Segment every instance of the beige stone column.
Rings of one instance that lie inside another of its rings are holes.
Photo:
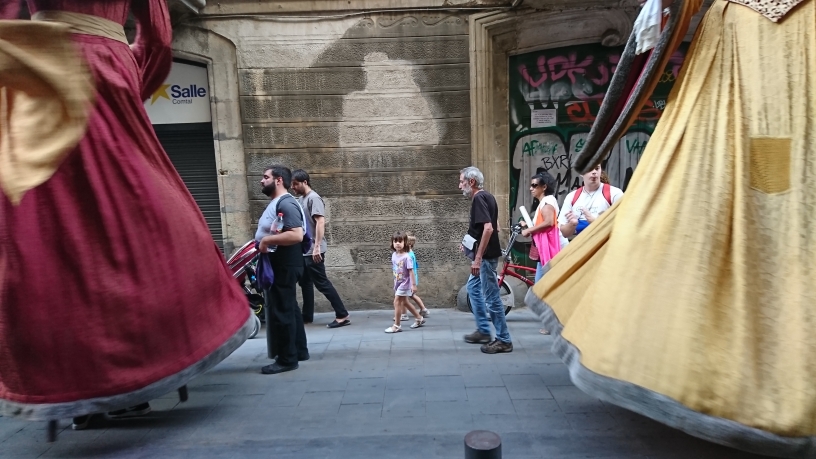
[[[472,163],[485,173],[485,186],[496,198],[499,205],[499,225],[502,230],[501,237],[507,237],[509,187],[509,159],[508,146],[509,134],[507,126],[507,77],[507,51],[513,47],[516,37],[516,11],[482,13],[471,16],[470,21],[471,136]]]
[[[228,256],[234,249],[241,246],[252,237],[247,184],[245,157],[240,110],[236,51],[233,43],[225,37],[208,30],[192,27],[178,27],[174,34],[173,50],[176,57],[206,63],[211,91],[211,107],[220,201],[225,254]]]

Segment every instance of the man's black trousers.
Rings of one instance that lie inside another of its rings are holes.
[[[286,267],[275,270],[275,279],[272,287],[265,290],[265,305],[267,321],[267,334],[268,356],[272,358],[277,355],[277,362],[281,365],[288,366],[298,364],[298,355],[308,355],[307,341],[301,313],[296,300],[296,291],[299,279],[303,276],[303,266],[299,267]]]
[[[325,296],[334,310],[336,318],[341,319],[347,317],[348,313],[339,295],[327,277],[325,269],[325,253],[323,259],[319,263],[315,263],[311,255],[303,257],[305,265],[304,273],[299,282],[301,288],[303,299],[303,303],[302,318],[304,322],[313,322],[314,318],[314,287]]]

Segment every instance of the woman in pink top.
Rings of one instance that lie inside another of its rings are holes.
[[[532,177],[530,187],[532,197],[540,202],[533,215],[533,227],[522,230],[522,235],[526,237],[532,236],[533,242],[539,254],[535,278],[536,283],[543,277],[544,273],[543,267],[561,250],[561,239],[560,230],[557,223],[557,218],[559,211],[558,203],[554,195],[556,181],[549,172],[543,171]],[[550,334],[546,329],[541,329],[540,334]]]
[[[535,281],[538,282],[543,276],[543,266],[547,263],[560,251],[561,241],[557,221],[557,216],[559,212],[559,207],[554,195],[556,180],[545,170],[532,177],[530,186],[531,196],[540,202],[533,216],[533,227],[524,229],[521,234],[525,237],[532,236],[533,242],[538,251],[539,259],[536,272]]]

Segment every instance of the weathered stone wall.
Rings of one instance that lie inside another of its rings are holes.
[[[174,19],[174,48],[178,56],[207,63],[211,74],[216,151],[219,159],[219,181],[223,195],[226,243],[238,246],[250,237],[267,199],[259,193],[258,180],[265,166],[274,162],[310,171],[315,189],[327,199],[330,249],[327,262],[333,281],[352,308],[391,303],[388,239],[393,230],[406,229],[416,232],[420,242],[417,251],[422,267],[422,295],[432,307],[449,306],[467,275],[467,265],[456,250],[467,223],[468,202],[456,188],[458,169],[472,163],[485,172],[487,186],[500,202],[500,224],[508,220],[509,183],[507,106],[509,54],[591,43],[620,44],[629,34],[639,0],[407,0],[351,0],[340,2],[305,0],[223,0],[208,3],[198,15],[182,14]]]
[[[266,165],[276,163],[309,171],[314,188],[327,201],[328,274],[349,307],[389,306],[393,299],[389,241],[395,230],[412,230],[419,240],[416,251],[421,267],[421,295],[429,307],[450,307],[469,270],[457,247],[466,228],[469,202],[457,189],[458,171],[470,163],[470,110],[467,15],[450,13],[406,12],[395,15],[377,14],[330,19],[300,20],[202,19],[202,26],[236,43],[240,110],[251,221],[256,222],[268,201],[257,184]],[[327,307],[321,295],[317,294],[318,306]]]

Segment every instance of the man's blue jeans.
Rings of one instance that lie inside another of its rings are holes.
[[[494,259],[483,259],[480,266],[480,277],[470,276],[467,283],[467,289],[477,326],[478,331],[490,336],[490,322],[491,320],[496,330],[496,339],[509,344],[511,340],[505,319],[504,306],[501,301],[497,273],[498,258]],[[488,311],[490,317],[488,321]]]

